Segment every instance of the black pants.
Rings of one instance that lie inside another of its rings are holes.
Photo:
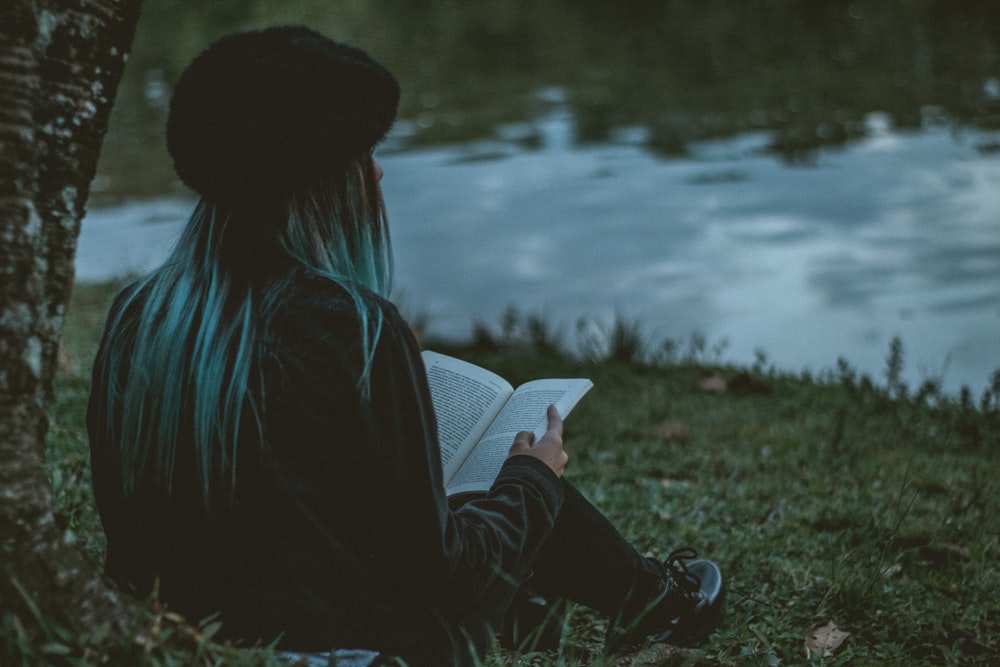
[[[565,501],[555,524],[554,531],[534,564],[529,583],[531,589],[545,596],[568,599],[587,606],[610,617],[618,614],[630,593],[652,592],[660,578],[659,568],[649,559],[641,556],[600,511],[591,504],[575,487],[564,481]]]
[[[457,640],[481,655],[501,629],[505,619],[510,623],[508,612],[519,596],[540,597],[557,605],[563,600],[569,600],[589,607],[613,619],[632,598],[651,595],[661,577],[657,564],[640,555],[600,511],[595,507],[571,484],[563,479],[565,501],[556,520],[553,531],[529,569],[523,572],[509,573],[479,597],[474,610],[466,610],[454,623],[461,628],[462,636]]]

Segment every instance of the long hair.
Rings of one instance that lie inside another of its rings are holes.
[[[171,490],[179,441],[192,442],[196,472],[207,503],[215,488],[235,489],[237,448],[241,429],[253,428],[263,447],[262,413],[265,396],[259,360],[263,328],[290,288],[290,274],[298,268],[338,284],[352,297],[359,321],[364,364],[358,380],[358,392],[368,399],[371,364],[382,326],[381,312],[362,297],[361,286],[387,298],[391,289],[392,261],[384,203],[371,159],[367,155],[279,203],[236,211],[200,200],[168,260],[127,292],[107,325],[103,351],[95,369],[105,383],[106,435],[119,449],[125,494],[133,493],[139,481],[149,476]]]

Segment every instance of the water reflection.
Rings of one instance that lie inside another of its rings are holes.
[[[403,82],[402,117],[410,122],[406,142],[414,147],[488,139],[515,122],[529,126],[519,137],[523,148],[538,143],[531,124],[554,107],[570,109],[572,141],[582,144],[615,140],[625,127],[642,129],[642,144],[650,153],[670,158],[687,155],[692,143],[752,131],[768,131],[765,147],[791,164],[810,164],[818,148],[843,145],[868,134],[870,112],[881,112],[894,128],[918,128],[937,118],[974,127],[1000,127],[1000,3],[932,0],[809,2],[790,0],[719,3],[671,2],[651,0],[611,3],[600,0],[516,0],[469,2],[450,0],[369,0],[365,2],[297,0],[275,3],[222,0],[200,4],[147,0],[104,148],[96,197],[103,204],[131,197],[161,195],[174,187],[161,136],[170,85],[198,50],[228,31],[299,21],[335,37],[360,43],[386,63]],[[539,91],[559,91],[556,99]]]
[[[528,313],[541,313],[570,339],[581,317],[605,323],[622,316],[640,320],[653,341],[702,333],[711,341],[728,340],[727,358],[748,364],[760,348],[782,369],[830,369],[841,355],[861,370],[880,377],[891,337],[901,335],[906,349],[910,383],[943,374],[946,386],[983,388],[992,369],[1000,366],[1000,158],[981,155],[976,146],[998,137],[980,131],[956,133],[938,127],[910,133],[883,132],[844,149],[819,152],[810,168],[789,168],[766,153],[768,134],[751,134],[691,145],[688,159],[667,161],[654,157],[626,132],[621,141],[581,147],[573,142],[572,114],[562,111],[536,121],[537,146],[527,151],[516,142],[487,141],[444,147],[392,151],[393,142],[380,154],[397,258],[398,296],[406,313],[426,315],[433,334],[467,339],[475,319],[495,325],[511,303]],[[81,235],[79,276],[95,280],[124,268],[143,269],[186,213],[190,202],[167,199],[123,208],[95,209]],[[117,266],[105,249],[127,254],[126,236],[139,223],[144,231],[133,235],[140,254]]]

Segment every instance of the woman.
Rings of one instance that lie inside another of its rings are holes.
[[[374,147],[394,123],[400,88],[392,75],[367,54],[302,27],[280,27],[225,37],[197,57],[177,83],[168,121],[168,145],[179,176],[202,197],[168,262],[121,292],[111,310],[95,366],[88,417],[95,493],[108,540],[106,569],[112,578],[143,597],[156,588],[163,603],[193,620],[219,613],[224,636],[250,644],[275,640],[289,651],[329,651],[331,647],[369,649],[416,664],[467,664],[484,654],[514,603],[531,592],[587,604],[609,616],[608,651],[625,651],[648,638],[690,644],[707,636],[721,620],[724,591],[720,570],[709,561],[673,558],[664,564],[641,557],[573,487],[561,479],[566,462],[560,417],[552,409],[544,438],[522,432],[489,495],[451,509],[444,494],[435,420],[418,345],[390,302],[391,254]],[[505,637],[519,642],[526,630],[510,615]]]

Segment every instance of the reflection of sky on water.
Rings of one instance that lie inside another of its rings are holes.
[[[828,369],[842,356],[859,369],[881,378],[891,336],[902,336],[911,383],[943,371],[950,390],[964,383],[980,390],[1000,360],[1000,159],[976,152],[977,137],[936,130],[904,135],[880,133],[845,150],[821,152],[810,166],[791,168],[759,151],[767,137],[752,135],[694,146],[692,159],[661,161],[632,143],[573,147],[567,118],[555,116],[538,126],[544,138],[541,150],[524,152],[498,143],[381,154],[397,262],[397,288],[403,312],[427,314],[432,332],[458,338],[468,337],[473,319],[494,325],[507,305],[550,318],[556,329],[572,339],[579,316],[609,323],[617,314],[640,320],[651,337],[685,339],[696,330],[713,342],[728,339],[727,358],[746,364],[760,348],[782,369]],[[189,202],[161,200],[93,212],[83,226],[77,270],[80,279],[95,279],[156,262],[177,225],[155,221],[186,216]]]

